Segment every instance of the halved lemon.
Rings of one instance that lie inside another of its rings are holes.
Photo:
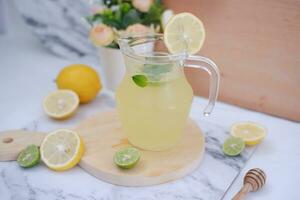
[[[40,148],[41,158],[44,163],[51,169],[58,171],[64,171],[69,169],[75,166],[80,160],[83,155],[85,150],[83,141],[78,134],[74,131],[66,129],[60,129],[55,131],[48,134],[44,139],[42,143]]]
[[[164,42],[166,46],[171,53],[177,53],[186,51],[190,54],[194,54],[198,52],[201,48],[204,42],[205,38],[205,31],[204,26],[200,19],[190,13],[181,13],[172,17],[167,24],[165,28],[164,35]]]
[[[79,99],[78,95],[74,92],[70,90],[58,90],[51,93],[44,98],[43,105],[44,110],[48,116],[58,119],[64,119],[69,117],[73,115],[76,111],[79,105]]]
[[[240,122],[233,124],[230,130],[230,133],[232,136],[240,138],[244,140],[246,144],[250,146],[255,145],[261,142],[265,137],[267,132],[266,128],[259,124],[252,122]]]

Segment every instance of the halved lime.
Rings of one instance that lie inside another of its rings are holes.
[[[17,161],[20,166],[25,168],[29,168],[34,166],[38,164],[40,160],[40,153],[39,148],[35,145],[29,145],[23,150],[22,150],[18,156]]]
[[[223,150],[224,154],[228,155],[229,156],[236,156],[240,154],[243,150],[245,147],[245,143],[241,138],[231,137],[227,139],[226,139],[223,145]]]
[[[128,148],[124,148],[117,151],[114,156],[114,160],[115,164],[121,168],[129,169],[135,166],[139,160],[141,156],[141,155],[140,151],[135,148],[131,147],[126,147]]]

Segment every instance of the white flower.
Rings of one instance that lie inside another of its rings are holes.
[[[106,46],[113,42],[114,38],[114,33],[111,27],[107,26],[103,24],[99,24],[92,27],[92,29],[90,31],[90,38],[93,43],[97,46]]]
[[[132,3],[134,7],[138,10],[142,12],[147,12],[153,3],[153,0],[132,0]]]
[[[174,14],[172,10],[168,9],[164,11],[162,15],[161,21],[162,23],[163,29],[165,28],[168,22]]]

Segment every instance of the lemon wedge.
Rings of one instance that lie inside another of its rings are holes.
[[[170,19],[165,28],[164,35],[164,42],[170,53],[177,53],[185,51],[190,54],[194,54],[198,52],[201,48],[204,42],[205,38],[205,31],[204,26],[200,19],[190,13],[181,13],[176,15],[175,15]]]
[[[78,134],[74,131],[66,129],[60,129],[55,131],[48,134],[44,139],[41,145],[40,150],[42,160],[50,169],[58,171],[64,171],[69,169],[75,166],[80,160],[84,153],[84,145],[83,141]]]
[[[51,117],[57,119],[64,119],[69,117],[73,115],[76,111],[79,105],[79,99],[78,95],[74,92],[70,90],[58,90],[51,93],[44,98],[43,107],[46,114]]]
[[[240,122],[233,124],[230,130],[230,134],[234,137],[237,137],[242,139],[245,141],[246,145],[252,146],[257,144],[261,142],[265,137],[267,132],[266,127],[265,129],[262,125],[252,122]]]

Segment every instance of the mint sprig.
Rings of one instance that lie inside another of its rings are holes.
[[[142,87],[146,87],[148,84],[148,80],[146,76],[144,75],[136,75],[132,76],[132,79],[137,86]]]

